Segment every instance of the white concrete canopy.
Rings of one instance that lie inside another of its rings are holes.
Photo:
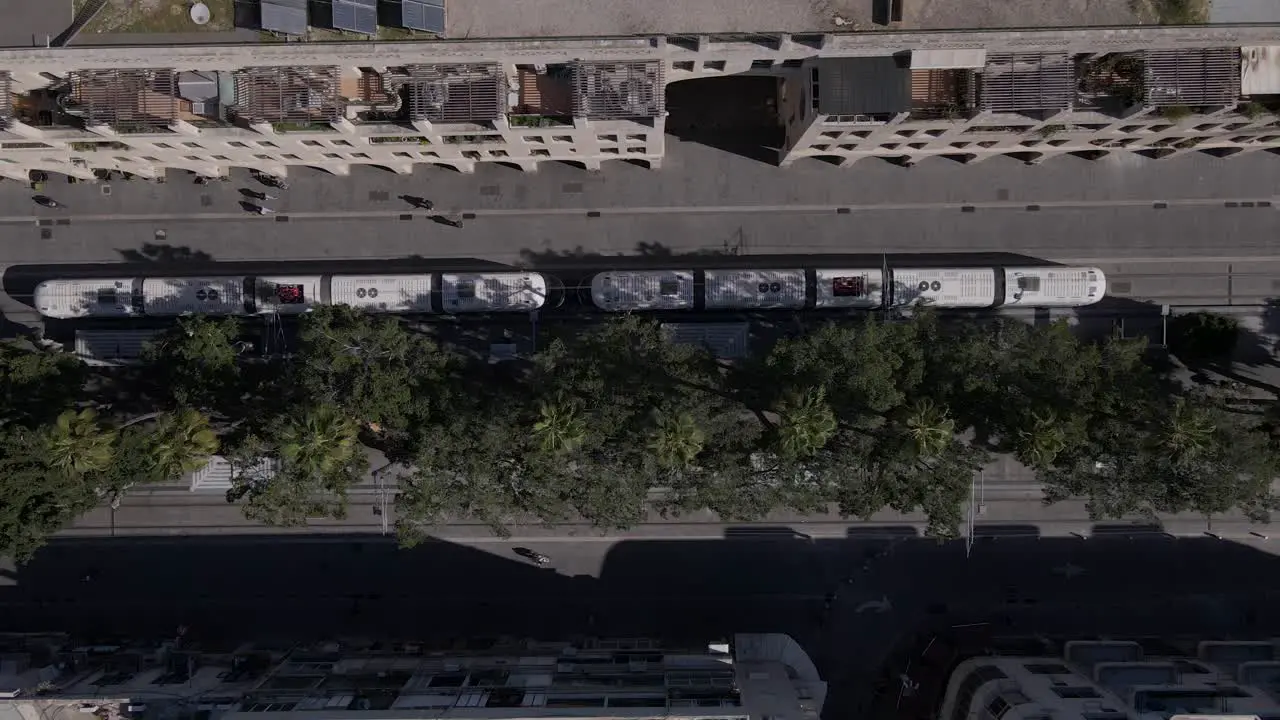
[[[914,70],[919,69],[977,69],[985,67],[987,58],[987,50],[980,48],[975,49],[956,49],[916,50],[912,51],[910,68]]]

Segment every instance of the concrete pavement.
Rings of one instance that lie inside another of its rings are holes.
[[[165,265],[201,260],[222,260],[471,259],[555,270],[573,266],[636,265],[626,257],[670,265],[674,256],[689,254],[764,255],[917,253],[967,254],[1005,252],[1033,258],[1089,260],[1107,264],[1124,261],[1268,257],[1276,252],[1280,222],[1276,210],[1190,207],[1156,210],[1149,207],[1063,209],[981,208],[974,212],[920,207],[891,211],[869,210],[840,215],[836,210],[702,211],[656,208],[638,214],[619,210],[481,215],[457,229],[432,223],[424,212],[354,217],[337,213],[313,213],[284,221],[231,214],[203,220],[171,216],[104,222],[71,222],[40,227],[31,219],[11,221],[3,254],[7,264],[152,262],[161,274]]]
[[[68,538],[131,538],[201,536],[233,537],[271,533],[294,537],[312,534],[394,534],[396,522],[394,498],[369,487],[353,491],[347,516],[344,520],[314,520],[306,527],[274,528],[245,520],[238,505],[227,504],[220,494],[136,487],[115,510],[104,506],[89,512],[58,535]],[[1085,537],[1120,534],[1190,537],[1216,536],[1225,539],[1260,540],[1274,532],[1268,525],[1255,525],[1239,514],[1210,518],[1194,514],[1167,516],[1156,526],[1141,518],[1100,523],[1091,520],[1084,502],[1066,501],[1045,507],[1033,475],[1006,457],[992,467],[1011,466],[1007,475],[989,471],[978,481],[973,512],[975,537]],[[867,519],[843,518],[834,512],[823,515],[777,511],[753,522],[727,522],[709,512],[688,513],[670,518],[654,514],[629,530],[609,532],[581,522],[539,523],[514,521],[507,526],[515,541],[567,543],[610,543],[625,540],[649,540],[657,538],[714,539],[728,536],[779,533],[816,539],[842,538],[852,535],[865,538],[894,538],[923,535],[927,522],[921,513],[880,512]],[[506,542],[487,525],[472,521],[460,521],[429,529],[432,536],[444,541],[488,544]]]
[[[622,162],[608,164],[594,173],[557,163],[543,165],[533,174],[495,164],[482,164],[472,176],[434,167],[418,167],[413,175],[397,175],[375,167],[354,166],[350,177],[337,177],[309,168],[295,168],[289,177],[290,188],[276,205],[288,212],[408,209],[400,194],[422,195],[443,208],[511,209],[805,205],[842,206],[931,203],[1037,202],[1208,199],[1235,200],[1274,196],[1280,175],[1280,158],[1265,151],[1222,160],[1199,152],[1156,161],[1136,155],[1113,155],[1094,162],[1070,156],[1034,167],[1006,158],[994,158],[971,166],[936,157],[909,169],[871,158],[848,169],[806,159],[785,170],[714,148],[668,137],[668,153],[661,170],[653,171]],[[238,169],[230,183],[195,186],[189,173],[171,172],[163,185],[143,181],[65,184],[55,175],[44,191],[77,213],[112,214],[205,212],[232,209],[241,188],[263,188]],[[32,215],[31,192],[15,182],[0,183],[0,216]]]

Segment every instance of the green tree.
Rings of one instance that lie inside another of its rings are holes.
[[[145,451],[154,466],[154,477],[161,482],[171,480],[204,467],[219,448],[219,440],[206,415],[194,409],[186,408],[161,415],[152,430],[147,435]]]
[[[317,405],[277,419],[269,436],[248,435],[235,444],[229,457],[233,472],[233,488],[226,494],[229,502],[243,501],[243,510],[247,518],[274,525],[301,525],[312,519],[324,517],[339,519],[345,516],[348,492],[351,486],[361,481],[369,468],[364,446],[359,443],[359,425],[335,405]]]
[[[824,388],[801,393],[792,393],[779,404],[776,411],[779,418],[777,430],[779,452],[785,457],[792,458],[809,457],[823,449],[835,434],[838,426],[835,414],[826,401]]]
[[[572,513],[571,502],[566,496],[567,483],[577,479],[577,474],[567,469],[568,462],[555,465],[557,458],[540,452],[530,440],[515,446],[521,436],[528,437],[527,426],[502,413],[493,414],[488,421],[477,413],[467,415],[467,423],[444,426],[424,439],[412,464],[413,472],[401,478],[396,502],[398,534],[402,541],[411,544],[422,538],[432,526],[448,522],[475,521],[483,523],[499,536],[509,535],[508,525],[514,522],[550,522],[567,518]],[[559,467],[559,472],[549,472],[552,467]],[[599,485],[599,478],[590,481]]]
[[[101,499],[96,489],[82,477],[71,473],[55,471],[44,461],[45,443],[42,435],[24,430],[0,435],[0,497],[5,498],[0,504],[0,556],[9,556],[20,562],[27,562],[36,551],[45,544],[47,537],[73,522],[83,514],[98,505]]]
[[[298,361],[293,365],[304,403],[333,403],[360,423],[397,436],[420,424],[430,424],[449,407],[456,393],[454,376],[458,363],[425,335],[410,331],[403,321],[393,316],[368,314],[346,305],[320,307],[300,319]]]
[[[1179,397],[1173,399],[1172,405],[1162,423],[1156,439],[1161,450],[1166,451],[1173,462],[1193,462],[1202,458],[1214,451],[1214,444],[1217,439],[1217,427],[1211,407],[1201,404],[1189,403],[1186,398]]]
[[[358,440],[359,430],[358,424],[335,405],[319,405],[304,412],[287,418],[280,428],[277,440],[280,457],[286,467],[293,468],[306,475],[325,476],[343,467],[360,448]]]
[[[152,381],[153,393],[158,400],[176,407],[192,407],[208,412],[218,411],[230,415],[238,415],[239,402],[246,389],[239,359],[241,326],[236,318],[216,318],[200,315],[180,317],[172,328],[160,334],[145,347],[142,356],[147,377]]]
[[[53,421],[57,415],[80,399],[87,378],[83,365],[75,357],[65,353],[41,350],[21,341],[3,340],[0,344],[0,426],[16,423],[31,428]]]
[[[931,399],[923,398],[913,403],[904,416],[902,422],[905,433],[915,445],[917,451],[922,458],[933,458],[942,455],[955,439],[955,421],[949,417],[945,409],[938,407]]]
[[[1271,486],[1280,469],[1280,458],[1259,418],[1232,411],[1221,396],[1201,392],[1187,395],[1155,398],[1142,414],[1099,420],[1091,431],[1093,438],[1088,450],[1066,452],[1053,467],[1041,473],[1049,501],[1074,497],[1086,499],[1093,518],[1100,519],[1192,512],[1210,516],[1238,508],[1257,521],[1266,521],[1278,503]]]
[[[1042,468],[1051,466],[1060,453],[1067,447],[1068,433],[1063,424],[1052,410],[1043,413],[1031,412],[1031,428],[1018,431],[1017,454],[1019,460],[1034,468]]]
[[[704,448],[706,441],[706,434],[691,412],[683,412],[673,415],[655,412],[648,447],[658,465],[666,469],[681,470],[690,468]]]
[[[52,426],[44,432],[42,450],[50,467],[54,470],[76,476],[82,476],[107,470],[114,458],[117,433],[100,423],[97,411],[90,408],[78,411],[68,410],[59,415]]]
[[[873,427],[882,424],[886,415],[903,405],[923,380],[924,360],[920,333],[928,330],[931,314],[924,313],[919,321],[886,324],[873,317],[858,326],[824,325],[799,337],[778,342],[761,363],[748,363],[736,380],[749,405],[762,410],[771,407],[782,398],[769,393],[770,387],[784,392],[789,388],[801,387],[821,390],[840,421],[859,427]]]
[[[1169,326],[1169,343],[1171,352],[1185,362],[1192,365],[1209,362],[1228,361],[1237,346],[1240,330],[1238,321],[1233,317],[1205,311],[1174,315]]]
[[[927,535],[943,539],[956,537],[961,523],[963,503],[969,499],[969,489],[974,475],[990,458],[985,451],[960,442],[953,437],[928,448],[929,456],[923,453],[919,442],[904,423],[895,423],[876,436],[859,438],[842,448],[848,464],[838,474],[839,486],[834,496],[843,515],[867,517],[887,507],[901,513],[923,512],[928,519]]]
[[[583,444],[587,435],[587,426],[576,407],[568,401],[562,400],[542,404],[539,408],[539,414],[531,429],[542,451],[553,454],[565,454],[573,452]]]

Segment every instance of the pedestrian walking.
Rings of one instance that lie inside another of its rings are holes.
[[[400,198],[415,208],[427,210],[430,210],[434,208],[434,203],[424,197],[409,195],[402,195]]]

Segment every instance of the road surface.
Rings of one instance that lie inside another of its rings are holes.
[[[352,494],[347,516],[344,520],[314,520],[307,527],[275,528],[245,520],[238,505],[228,504],[220,492],[191,492],[170,486],[134,488],[116,509],[104,506],[89,512],[60,534],[64,537],[111,537],[124,538],[206,536],[341,534],[395,535],[396,511],[391,493],[382,493],[372,487],[358,487]],[[974,537],[1088,537],[1128,528],[1127,532],[1199,537],[1209,534],[1223,538],[1247,540],[1277,534],[1270,526],[1253,524],[1237,514],[1211,518],[1193,514],[1164,517],[1158,526],[1137,518],[1128,524],[1118,521],[1099,524],[1091,520],[1083,501],[1066,501],[1044,507],[1033,473],[1012,466],[1006,473],[986,472],[976,488],[973,509]],[[714,538],[736,531],[786,530],[811,538],[843,537],[853,531],[864,537],[897,537],[906,532],[922,535],[927,525],[925,516],[885,511],[865,520],[828,515],[775,512],[756,522],[727,523],[708,512],[690,513],[675,517],[654,516],[625,532],[606,532],[586,524],[569,522],[552,525],[512,523],[508,529],[519,540],[533,542],[610,542],[621,539],[651,539],[655,537]],[[453,522],[430,530],[431,535],[450,541],[483,543],[499,541],[489,526],[475,522]],[[992,467],[1017,464],[1006,458]]]
[[[668,162],[657,172],[619,162],[596,174],[553,163],[530,175],[501,166],[483,166],[472,176],[427,167],[405,177],[373,168],[358,168],[346,179],[310,170],[296,171],[278,201],[268,201],[280,214],[261,218],[243,211],[244,190],[263,188],[240,172],[227,184],[196,186],[185,173],[172,173],[168,183],[120,182],[69,185],[53,179],[45,192],[66,205],[62,210],[39,208],[19,183],[0,184],[0,226],[5,227],[5,287],[15,295],[1,309],[21,320],[31,281],[59,271],[46,264],[138,262],[160,274],[203,261],[259,260],[283,263],[302,259],[333,260],[335,268],[352,259],[411,259],[426,263],[498,264],[548,268],[671,264],[680,255],[780,255],[779,262],[806,254],[946,253],[959,263],[977,254],[1002,253],[1007,261],[1092,262],[1113,275],[1112,296],[1187,306],[1260,305],[1273,296],[1280,228],[1274,197],[1280,158],[1261,152],[1225,160],[1197,153],[1163,161],[1116,155],[1094,162],[1068,157],[1034,168],[997,158],[971,167],[941,159],[907,169],[870,160],[847,170],[812,161],[783,170],[697,144],[673,142]],[[439,225],[401,199],[405,195],[426,197],[448,216],[476,215],[460,229]]]

